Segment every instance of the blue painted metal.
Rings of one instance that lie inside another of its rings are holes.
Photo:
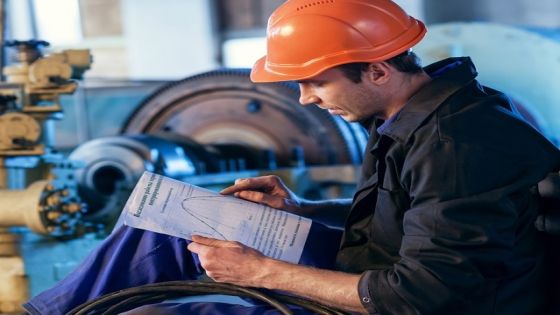
[[[425,64],[449,57],[462,55],[471,56],[479,72],[479,80],[484,84],[505,92],[512,97],[515,102],[522,105],[537,123],[539,129],[548,137],[558,143],[560,136],[560,41],[526,29],[493,23],[479,22],[463,23],[456,22],[428,26],[428,32],[425,40],[414,48]]]

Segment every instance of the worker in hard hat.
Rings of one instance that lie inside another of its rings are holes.
[[[504,94],[479,84],[475,67],[468,57],[446,59],[423,68],[411,48],[422,39],[426,31],[425,26],[389,0],[290,0],[278,8],[269,19],[267,34],[267,55],[254,64],[250,79],[256,82],[298,81],[303,105],[320,107],[346,120],[361,123],[370,133],[361,174],[353,200],[308,201],[297,197],[275,176],[241,179],[223,192],[309,217],[345,229],[333,267],[323,269],[277,261],[239,243],[194,236],[187,249],[197,254],[208,276],[219,282],[276,290],[303,297],[350,312],[377,314],[544,314],[546,305],[544,251],[533,224],[538,211],[530,188],[552,171],[560,168],[560,151],[524,121]],[[25,307],[33,314],[59,314],[86,300],[108,292],[145,283],[193,278],[197,267],[185,249],[186,241],[124,227],[118,230],[73,273],[54,288],[31,300]],[[240,310],[238,306],[216,308],[209,312],[206,305],[197,309],[174,305],[167,313],[260,313],[260,308]],[[143,308],[146,314],[156,314],[157,304]]]
[[[370,132],[360,179],[353,200],[321,203],[298,199],[275,176],[240,180],[223,192],[319,219],[324,212],[332,219],[332,210],[346,204],[350,212],[338,211],[346,217],[344,234],[337,257],[336,271],[314,269],[273,260],[241,245],[225,241],[195,238],[189,249],[197,253],[208,275],[217,281],[284,291],[350,311],[386,314],[543,314],[545,305],[543,249],[533,225],[537,214],[529,188],[560,166],[559,151],[521,118],[509,99],[502,93],[479,84],[475,67],[469,58],[450,58],[422,68],[411,49],[426,33],[423,23],[409,16],[393,2],[387,0],[305,1],[293,0],[278,8],[269,19],[267,34],[267,55],[255,63],[250,78],[256,82],[298,81],[301,93],[300,101],[303,106],[317,106],[348,121],[362,123]]]

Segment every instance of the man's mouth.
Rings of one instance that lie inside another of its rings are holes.
[[[344,113],[345,112],[339,109],[327,109],[329,113],[329,114],[334,115],[343,115]]]
[[[340,116],[345,114],[345,112],[344,111],[340,109],[335,107],[336,108],[330,108],[317,105],[320,109],[328,111],[329,114],[334,115]]]

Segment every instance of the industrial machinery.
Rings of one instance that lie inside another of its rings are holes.
[[[145,169],[211,188],[226,185],[236,178],[269,173],[282,174],[297,192],[311,198],[317,198],[350,194],[351,188],[341,192],[336,179],[341,167],[349,169],[345,182],[352,183],[355,165],[360,163],[367,135],[358,124],[350,124],[313,106],[302,107],[298,103],[299,94],[295,83],[254,84],[249,81],[247,69],[213,71],[174,82],[161,88],[142,102],[123,125],[120,135],[92,140],[77,147],[70,155],[70,159],[84,162],[84,167],[76,171],[75,176],[80,196],[89,207],[83,219],[106,223],[116,216],[136,180]],[[558,42],[526,30],[488,23],[450,23],[431,26],[426,39],[414,49],[428,63],[450,56],[467,55],[472,56],[480,72],[481,82],[505,91],[514,99],[523,115],[537,128],[555,142],[558,134],[557,101],[559,95],[554,88],[541,88],[554,83],[537,79],[539,69],[547,68],[552,73],[558,71],[557,52],[560,46]],[[509,58],[517,58],[516,67],[499,61],[506,50]],[[532,44],[522,49],[515,48],[520,41]],[[476,35],[490,33],[491,43]]]
[[[348,123],[313,106],[300,107],[298,87],[292,83],[253,84],[249,79],[249,71],[244,69],[218,70],[191,77],[164,86],[142,102],[123,125],[120,134],[90,140],[76,147],[67,158],[52,151],[53,121],[62,115],[57,96],[75,91],[75,84],[71,79],[88,68],[91,56],[84,51],[66,51],[60,54],[41,56],[40,49],[43,42],[12,42],[18,49],[19,63],[4,70],[8,81],[0,84],[0,187],[1,206],[0,223],[4,231],[0,236],[0,268],[10,265],[10,271],[1,271],[0,276],[10,289],[0,291],[0,312],[15,310],[21,301],[26,299],[28,286],[36,294],[58,280],[74,266],[55,262],[56,255],[71,255],[73,243],[58,240],[81,234],[91,226],[103,225],[105,233],[109,232],[137,179],[146,170],[213,189],[224,187],[238,178],[268,174],[280,175],[297,194],[313,199],[351,196],[368,134],[359,125]],[[454,23],[431,27],[427,39],[415,49],[426,63],[449,56],[471,55],[478,67],[482,82],[508,92],[523,107],[526,117],[553,140],[558,134],[558,91],[552,88],[536,88],[535,85],[555,83],[535,79],[532,75],[540,75],[538,70],[548,66],[549,71],[558,71],[558,43],[523,30],[483,23],[463,24]],[[11,226],[26,226],[37,233],[60,237],[48,247],[49,259],[30,242],[23,244],[33,256],[24,262],[31,267],[30,286],[23,278],[23,263],[17,254],[18,235],[6,232]],[[508,49],[508,56],[516,56],[524,60],[514,67],[497,61],[513,39],[534,43],[523,51]],[[85,233],[79,246],[88,251],[97,244]],[[492,43],[482,41],[478,33],[492,33]],[[526,58],[532,50],[539,51],[539,58]],[[16,297],[12,290],[17,287],[24,291]],[[111,112],[106,108],[97,112]]]
[[[52,121],[61,117],[62,111],[59,102],[59,95],[73,93],[77,86],[76,81],[91,64],[91,57],[88,50],[70,50],[43,56],[41,48],[48,45],[47,41],[9,41],[5,44],[16,49],[15,63],[2,69],[7,81],[0,83],[0,200],[2,200],[0,212],[0,280],[2,287],[0,294],[0,312],[7,313],[19,310],[20,304],[28,298],[28,285],[19,251],[19,236],[9,229],[15,226],[25,226],[38,233],[58,237],[65,237],[79,233],[80,213],[85,210],[75,188],[75,183],[72,179],[76,164],[67,160],[52,150]]]
[[[66,157],[56,154],[52,148],[46,124],[47,120],[60,116],[60,108],[56,98],[50,93],[50,103],[41,102],[42,115],[33,116],[18,108],[24,108],[16,94],[6,89],[4,93],[11,103],[6,113],[19,113],[23,118],[8,131],[17,130],[26,122],[35,119],[37,132],[43,130],[43,137],[21,134],[16,142],[27,144],[32,154],[20,148],[8,151],[14,154],[4,158],[10,184],[3,190],[2,223],[7,227],[26,226],[35,232],[50,236],[42,239],[34,233],[5,234],[13,239],[10,254],[18,259],[6,263],[6,269],[17,267],[18,284],[9,284],[0,296],[0,304],[7,305],[1,312],[17,311],[22,302],[58,281],[68,272],[109,232],[140,175],[147,170],[209,188],[225,187],[238,178],[272,173],[280,176],[300,194],[311,198],[350,197],[356,180],[356,168],[365,146],[366,134],[362,127],[329,115],[315,107],[301,107],[298,103],[298,88],[292,83],[257,85],[250,82],[247,70],[220,70],[189,78],[163,87],[140,105],[124,126],[121,135],[94,139],[79,146]],[[22,44],[26,49],[37,44],[32,42]],[[22,291],[16,298],[14,294],[16,286]],[[24,89],[25,85],[6,84]],[[25,264],[17,253],[20,248]],[[45,116],[46,108],[54,111]],[[41,101],[48,98],[41,94]]]
[[[339,117],[332,116],[314,106],[303,107],[298,104],[299,91],[294,83],[256,84],[250,82],[248,69],[211,71],[165,86],[143,102],[131,116],[122,129],[123,135],[96,139],[80,146],[71,153],[70,159],[84,161],[85,167],[76,172],[80,195],[90,206],[84,218],[104,221],[117,215],[136,181],[145,169],[210,188],[222,187],[231,183],[237,178],[272,173],[280,175],[300,194],[312,198],[349,196],[355,181],[355,166],[360,163],[367,135],[360,125],[347,123]]]
[[[67,178],[73,174],[62,170],[76,168],[71,163],[66,161],[52,150],[52,121],[61,118],[62,110],[59,104],[59,94],[69,94],[75,91],[77,84],[73,79],[80,78],[83,72],[89,68],[91,57],[88,50],[69,50],[43,57],[40,48],[49,44],[43,41],[12,41],[5,44],[17,49],[16,63],[3,69],[7,82],[0,84],[0,178],[0,185],[4,209],[0,212],[2,227],[19,226],[24,225],[39,233],[60,236],[72,234],[76,220],[82,206],[77,195],[73,195],[71,189],[73,182]]]

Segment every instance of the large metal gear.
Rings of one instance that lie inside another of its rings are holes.
[[[108,222],[118,214],[133,186],[145,169],[181,180],[194,181],[201,185],[208,185],[210,178],[203,175],[218,174],[223,181],[225,173],[252,171],[273,171],[279,169],[301,168],[305,166],[330,166],[360,164],[367,136],[361,125],[349,123],[314,106],[303,107],[298,104],[299,88],[293,83],[254,84],[249,79],[249,71],[244,69],[213,71],[172,83],[162,88],[146,99],[129,118],[122,130],[123,135],[96,139],[78,146],[70,155],[70,159],[81,161],[86,165],[76,173],[79,195],[89,206],[84,218],[89,221]]]
[[[169,132],[192,139],[201,144],[228,144],[245,146],[274,152],[279,167],[292,166],[303,154],[306,165],[359,164],[361,160],[367,136],[361,126],[347,123],[339,117],[331,115],[315,106],[302,106],[298,105],[299,91],[295,83],[278,83],[254,84],[249,79],[249,70],[245,69],[213,71],[181,80],[163,87],[142,103],[129,119],[122,130],[123,134],[149,134]]]

